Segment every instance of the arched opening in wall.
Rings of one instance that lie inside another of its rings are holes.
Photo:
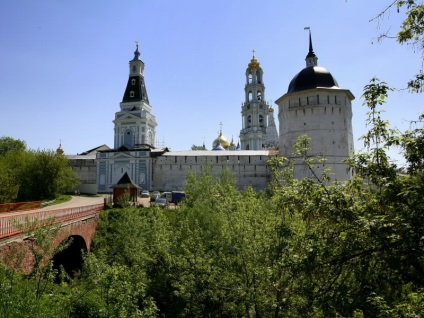
[[[68,275],[70,278],[74,278],[78,275],[82,268],[83,262],[83,257],[87,250],[87,246],[84,238],[78,235],[72,235],[63,241],[59,246],[59,251],[53,256],[52,261],[53,265],[53,269],[58,271],[56,277],[56,281],[59,282],[61,277]],[[62,272],[64,269],[65,273]]]
[[[247,118],[247,128],[250,128],[251,126],[251,115],[248,115]]]
[[[249,91],[248,96],[248,101],[252,101],[252,95],[253,97],[252,91]]]
[[[251,84],[253,79],[253,77],[252,73],[249,73],[248,76],[248,84]]]
[[[256,71],[256,75],[257,83],[261,84],[259,83],[261,83],[261,79],[260,72],[258,71]]]
[[[250,146],[249,148],[249,144],[246,145],[246,150],[249,150]]]
[[[259,91],[257,93],[257,100],[260,101],[262,100],[262,93],[263,92]]]
[[[263,115],[259,115],[259,125],[260,127],[264,127],[264,116]]]

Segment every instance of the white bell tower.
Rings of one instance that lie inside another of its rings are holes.
[[[240,134],[241,150],[262,150],[265,146],[266,133],[268,114],[268,105],[265,101],[265,87],[263,83],[263,72],[259,62],[256,59],[253,50],[253,56],[246,70],[245,101],[242,105],[242,127]]]

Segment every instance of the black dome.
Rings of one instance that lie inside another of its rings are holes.
[[[296,75],[292,80],[289,85],[288,92],[286,93],[291,93],[310,89],[319,88],[338,88],[338,84],[336,80],[325,68],[317,66],[311,66],[305,68]]]

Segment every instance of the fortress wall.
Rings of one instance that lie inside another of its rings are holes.
[[[251,186],[258,190],[262,190],[266,188],[271,176],[266,164],[269,157],[262,155],[255,156],[249,155],[234,155],[234,154],[214,156],[204,156],[195,154],[190,156],[174,156],[170,155],[153,158],[153,162],[155,174],[153,180],[152,190],[169,191],[181,189],[184,185],[184,181],[189,171],[200,174],[208,164],[211,168],[211,172],[214,177],[219,177],[225,167],[235,177],[237,188],[241,190],[247,186]]]

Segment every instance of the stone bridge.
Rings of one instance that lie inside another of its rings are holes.
[[[13,213],[4,213],[0,214],[0,260],[3,259],[16,269],[25,272],[30,272],[34,263],[34,250],[41,250],[34,233],[37,229],[48,228],[53,235],[49,244],[49,250],[53,250],[58,247],[61,243],[67,242],[65,249],[52,255],[54,269],[63,266],[67,273],[71,275],[76,271],[81,270],[83,253],[89,251],[92,239],[95,232],[99,214],[103,208],[102,198],[90,198],[95,204],[76,206],[74,205],[87,204],[90,200],[79,199],[75,198],[72,203],[63,204],[61,208],[59,206],[30,211],[26,211]]]

